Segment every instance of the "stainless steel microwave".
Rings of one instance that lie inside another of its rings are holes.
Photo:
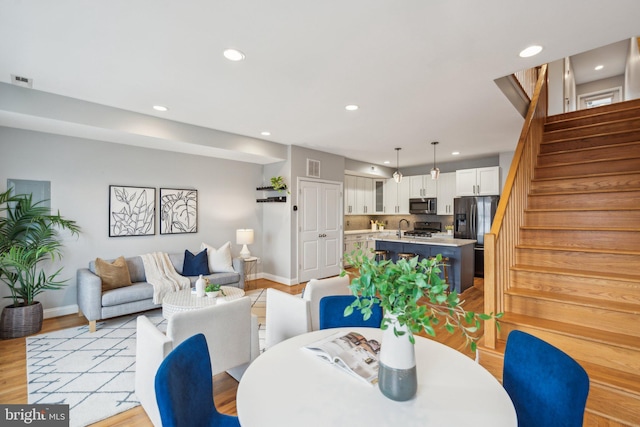
[[[409,212],[412,214],[437,214],[437,198],[411,198],[409,204]]]

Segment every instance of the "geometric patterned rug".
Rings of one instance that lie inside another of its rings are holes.
[[[83,427],[140,405],[134,393],[136,317],[140,314],[134,314],[98,322],[96,332],[90,334],[86,325],[26,338],[27,356],[28,404],[68,404],[70,408],[70,427]],[[264,349],[266,293],[264,288],[246,292],[252,299],[252,312],[259,317],[260,349]],[[162,331],[166,331],[166,321],[162,316],[161,308],[143,313]]]

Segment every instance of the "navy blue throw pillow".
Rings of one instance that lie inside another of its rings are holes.
[[[207,251],[206,249],[194,256],[189,250],[185,250],[184,260],[182,274],[184,276],[190,276],[207,275],[209,274],[208,263]]]

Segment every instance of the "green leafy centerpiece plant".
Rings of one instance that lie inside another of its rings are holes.
[[[384,316],[381,326],[383,333],[383,341],[380,353],[379,388],[388,397],[395,400],[407,400],[414,396],[418,386],[415,371],[414,334],[424,332],[434,337],[438,328],[443,329],[450,333],[459,331],[474,352],[476,348],[476,344],[482,321],[500,318],[501,314],[483,314],[465,310],[457,292],[449,290],[447,285],[441,277],[442,257],[439,253],[435,258],[419,260],[417,256],[413,259],[394,262],[390,260],[377,261],[360,250],[345,256],[346,262],[356,270],[351,281],[350,288],[356,298],[352,304],[345,309],[344,315],[348,316],[355,310],[359,310],[366,321],[371,315],[373,305],[378,304],[383,308]],[[351,274],[343,270],[342,275]]]
[[[42,266],[46,262],[61,258],[62,243],[58,230],[66,230],[77,236],[80,230],[75,221],[65,219],[59,214],[51,215],[49,209],[41,202],[33,202],[31,195],[11,195],[11,189],[0,194],[0,281],[8,286],[13,303],[3,309],[0,321],[0,338],[12,338],[28,335],[39,331],[42,326],[43,311],[42,306],[35,298],[44,291],[61,289],[67,281],[57,279],[63,268],[48,274]]]

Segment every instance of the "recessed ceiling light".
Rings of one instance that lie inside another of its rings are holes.
[[[160,105],[154,105],[153,108],[154,110],[163,112],[168,111],[168,108],[164,106]]]
[[[605,67],[602,65],[597,65],[594,69],[594,70],[599,71],[603,69]]]
[[[245,54],[240,51],[236,49],[230,48],[224,50],[223,54],[228,60],[233,61],[240,61],[245,59]]]
[[[534,46],[530,46],[523,50],[519,53],[519,56],[525,58],[533,56],[539,54],[543,49],[542,47],[537,45],[532,45]]]
[[[354,111],[359,109],[359,106],[354,104],[352,104],[345,106],[345,109],[349,111]]]
[[[271,132],[267,131],[263,131],[262,130],[261,135],[266,136],[270,136],[271,134]]]
[[[452,155],[456,156],[460,154],[460,153],[459,151],[455,151],[451,153]]]
[[[386,164],[390,164],[390,161],[385,161],[382,163]]]

